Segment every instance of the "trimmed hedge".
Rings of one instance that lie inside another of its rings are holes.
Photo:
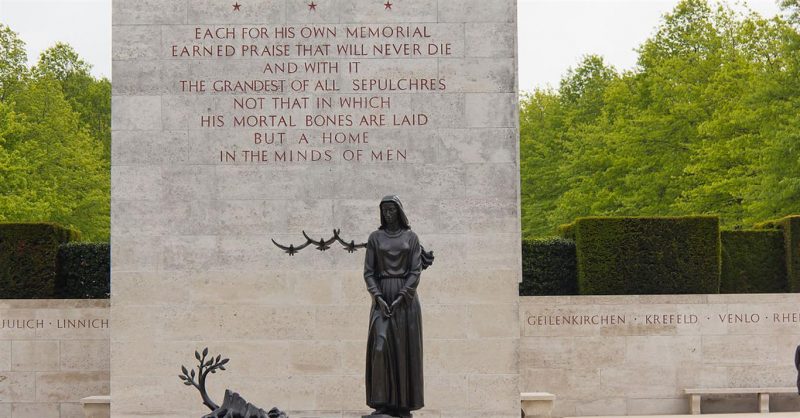
[[[788,287],[790,292],[800,292],[800,216],[790,216],[783,219],[783,228],[785,244],[785,251],[787,259]]]
[[[754,225],[756,229],[777,229],[782,231],[784,236],[784,249],[786,265],[788,288],[788,292],[800,292],[800,215],[794,215],[775,220],[771,220]]]
[[[110,247],[108,243],[69,243],[59,247],[56,266],[56,293],[60,298],[89,299],[102,299],[110,297]]]
[[[566,295],[577,295],[577,281],[576,248],[574,241],[557,238],[549,238],[547,239],[525,240],[522,244],[522,270],[523,280],[519,287],[519,296]]]
[[[569,224],[562,224],[557,227],[557,232],[560,237],[565,239],[575,241],[575,223],[571,223]]]
[[[575,223],[579,293],[586,295],[640,294],[686,294],[719,293],[720,277],[719,217],[691,216],[646,218],[630,217],[598,217],[578,218]]]
[[[720,293],[783,293],[788,291],[788,285],[784,247],[784,235],[782,231],[768,230],[739,230],[735,231],[721,231],[722,259],[720,289]]]
[[[59,245],[78,239],[79,235],[76,231],[55,224],[45,223],[0,223],[0,299],[19,299],[54,298],[55,267],[57,254]]]

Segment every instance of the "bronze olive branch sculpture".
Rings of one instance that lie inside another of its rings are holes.
[[[203,348],[202,354],[195,350],[195,357],[198,361],[197,372],[193,369],[189,370],[186,366],[181,366],[182,373],[179,377],[185,385],[194,387],[200,392],[203,402],[212,412],[202,418],[289,418],[286,414],[277,408],[273,408],[268,412],[248,402],[237,393],[226,389],[223,404],[219,406],[211,400],[206,389],[206,379],[209,374],[214,374],[219,370],[226,370],[225,366],[230,360],[219,355],[208,357],[208,348]]]
[[[188,386],[194,386],[200,393],[203,400],[203,404],[213,411],[220,407],[211,400],[206,389],[206,379],[209,374],[216,373],[217,370],[225,370],[225,366],[230,360],[226,358],[222,359],[221,354],[214,358],[213,356],[206,362],[208,351],[207,346],[202,352],[202,356],[199,351],[195,351],[195,357],[199,362],[197,369],[197,373],[198,381],[194,380],[196,376],[194,368],[190,371],[183,365],[181,366],[182,374],[178,377]]]

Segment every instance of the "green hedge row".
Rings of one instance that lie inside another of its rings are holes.
[[[784,243],[784,254],[786,267],[787,281],[787,287],[789,292],[800,292],[800,215],[794,215],[785,217],[781,219],[768,221],[755,225],[756,229],[773,230],[778,230],[782,232]]]
[[[55,298],[55,267],[59,245],[78,239],[79,235],[76,231],[54,224],[44,223],[0,223],[0,299],[10,299]]]
[[[76,231],[54,224],[46,223],[0,223],[0,299],[92,298],[108,298],[110,281],[110,246],[106,243],[84,243],[72,242],[80,237]]]
[[[786,262],[784,251],[784,236],[781,231],[761,230],[738,230],[736,231],[721,231],[720,235],[722,247],[722,263],[720,293],[782,293],[787,292],[789,288],[787,279]]]
[[[581,218],[570,224],[561,225],[556,229],[561,238],[523,242],[523,282],[520,286],[520,295],[585,294],[743,293],[775,293],[800,291],[800,215],[756,224],[756,230],[720,231],[717,217],[677,217],[651,218],[611,217]],[[571,277],[577,277],[577,285],[571,287]]]
[[[590,295],[718,293],[720,284],[720,254],[719,221],[717,217],[698,216],[641,218],[637,217],[590,217],[577,219],[574,226],[578,271],[578,285],[580,294]]]
[[[557,227],[557,235],[565,239],[575,241],[575,223],[569,224],[562,224]]]
[[[519,287],[519,295],[524,296],[565,295],[577,295],[577,281],[576,250],[574,241],[557,238],[548,239],[527,240],[522,242],[522,270],[523,280]]]
[[[58,297],[72,299],[102,299],[110,297],[110,247],[108,243],[71,243],[60,246],[58,253],[56,267],[56,292]]]

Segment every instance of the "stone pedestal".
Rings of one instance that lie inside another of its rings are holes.
[[[384,414],[379,414],[381,415],[363,415],[362,418],[397,418],[392,416]],[[413,418],[413,414],[412,417]]]
[[[521,404],[524,415],[525,418],[550,418],[551,416],[556,396],[550,393],[542,392],[521,393]]]
[[[81,399],[85,416],[87,418],[110,418],[110,396],[92,396]]]

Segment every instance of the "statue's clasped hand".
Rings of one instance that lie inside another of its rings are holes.
[[[377,303],[381,312],[385,319],[386,318],[390,318],[392,313],[391,309],[387,303],[382,296],[378,296],[376,299],[376,303]]]
[[[381,295],[376,298],[376,302],[378,305],[384,318],[388,318],[391,317],[395,309],[402,304],[403,300],[403,295],[399,295],[393,302],[390,306]]]
[[[403,296],[401,295],[399,295],[393,302],[390,307],[390,313],[393,313],[396,308],[401,304],[403,300]]]

